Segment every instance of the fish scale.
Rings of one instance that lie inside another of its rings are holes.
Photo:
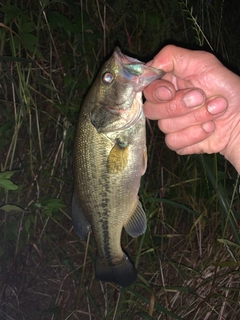
[[[136,281],[137,273],[132,263],[124,252],[121,246],[121,235],[123,227],[128,234],[134,237],[144,233],[146,229],[146,217],[143,209],[138,199],[138,192],[140,184],[140,180],[146,169],[146,147],[145,118],[142,108],[142,90],[147,84],[163,75],[162,71],[145,66],[142,62],[126,56],[117,48],[112,56],[103,66],[88,93],[81,109],[76,130],[74,149],[74,193],[72,203],[72,218],[75,231],[82,240],[86,241],[89,230],[93,231],[97,249],[95,268],[96,279],[113,282],[125,287]]]

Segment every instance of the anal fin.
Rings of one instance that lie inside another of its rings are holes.
[[[147,224],[146,215],[142,207],[142,205],[140,201],[138,200],[137,206],[134,212],[130,217],[126,223],[125,223],[124,227],[126,231],[130,236],[135,237],[136,237],[146,232]]]

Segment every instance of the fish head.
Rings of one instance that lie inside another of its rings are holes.
[[[147,66],[142,62],[123,54],[118,47],[117,47],[109,60],[102,67],[94,83],[95,93],[95,101],[90,111],[90,117],[93,125],[99,133],[105,133],[114,132],[120,130],[125,130],[136,123],[143,113],[142,104],[142,92],[144,88],[153,81],[162,77],[165,73],[161,70]]]

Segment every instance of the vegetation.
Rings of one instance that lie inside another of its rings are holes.
[[[148,122],[148,170],[142,181],[140,196],[148,217],[148,228],[146,234],[134,240],[123,233],[123,244],[135,262],[139,274],[137,282],[126,289],[110,284],[102,283],[94,279],[95,244],[91,237],[88,247],[79,240],[72,230],[70,207],[73,185],[72,158],[72,147],[77,117],[84,95],[101,65],[117,44],[126,54],[148,61],[167,43],[176,43],[193,48],[201,47],[216,54],[223,62],[239,71],[240,42],[239,35],[239,22],[240,8],[237,1],[212,0],[188,1],[143,0],[71,1],[58,0],[26,1],[8,0],[1,3],[0,15],[0,229],[0,319],[67,319],[233,319],[240,318],[239,300],[240,288],[239,181],[235,170],[219,155],[179,156],[166,148],[163,134],[159,131],[156,122]]]

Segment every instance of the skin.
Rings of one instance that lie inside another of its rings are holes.
[[[144,107],[145,114],[149,119],[158,120],[159,127],[166,135],[166,143],[169,148],[182,155],[186,154],[215,153],[219,152],[235,166],[236,169],[240,174],[240,78],[235,74],[222,65],[220,61],[212,54],[202,51],[194,51],[185,49],[172,45],[168,45],[159,52],[149,64],[153,67],[164,70],[166,74],[163,79],[155,81],[145,88],[144,93],[146,100]]]

